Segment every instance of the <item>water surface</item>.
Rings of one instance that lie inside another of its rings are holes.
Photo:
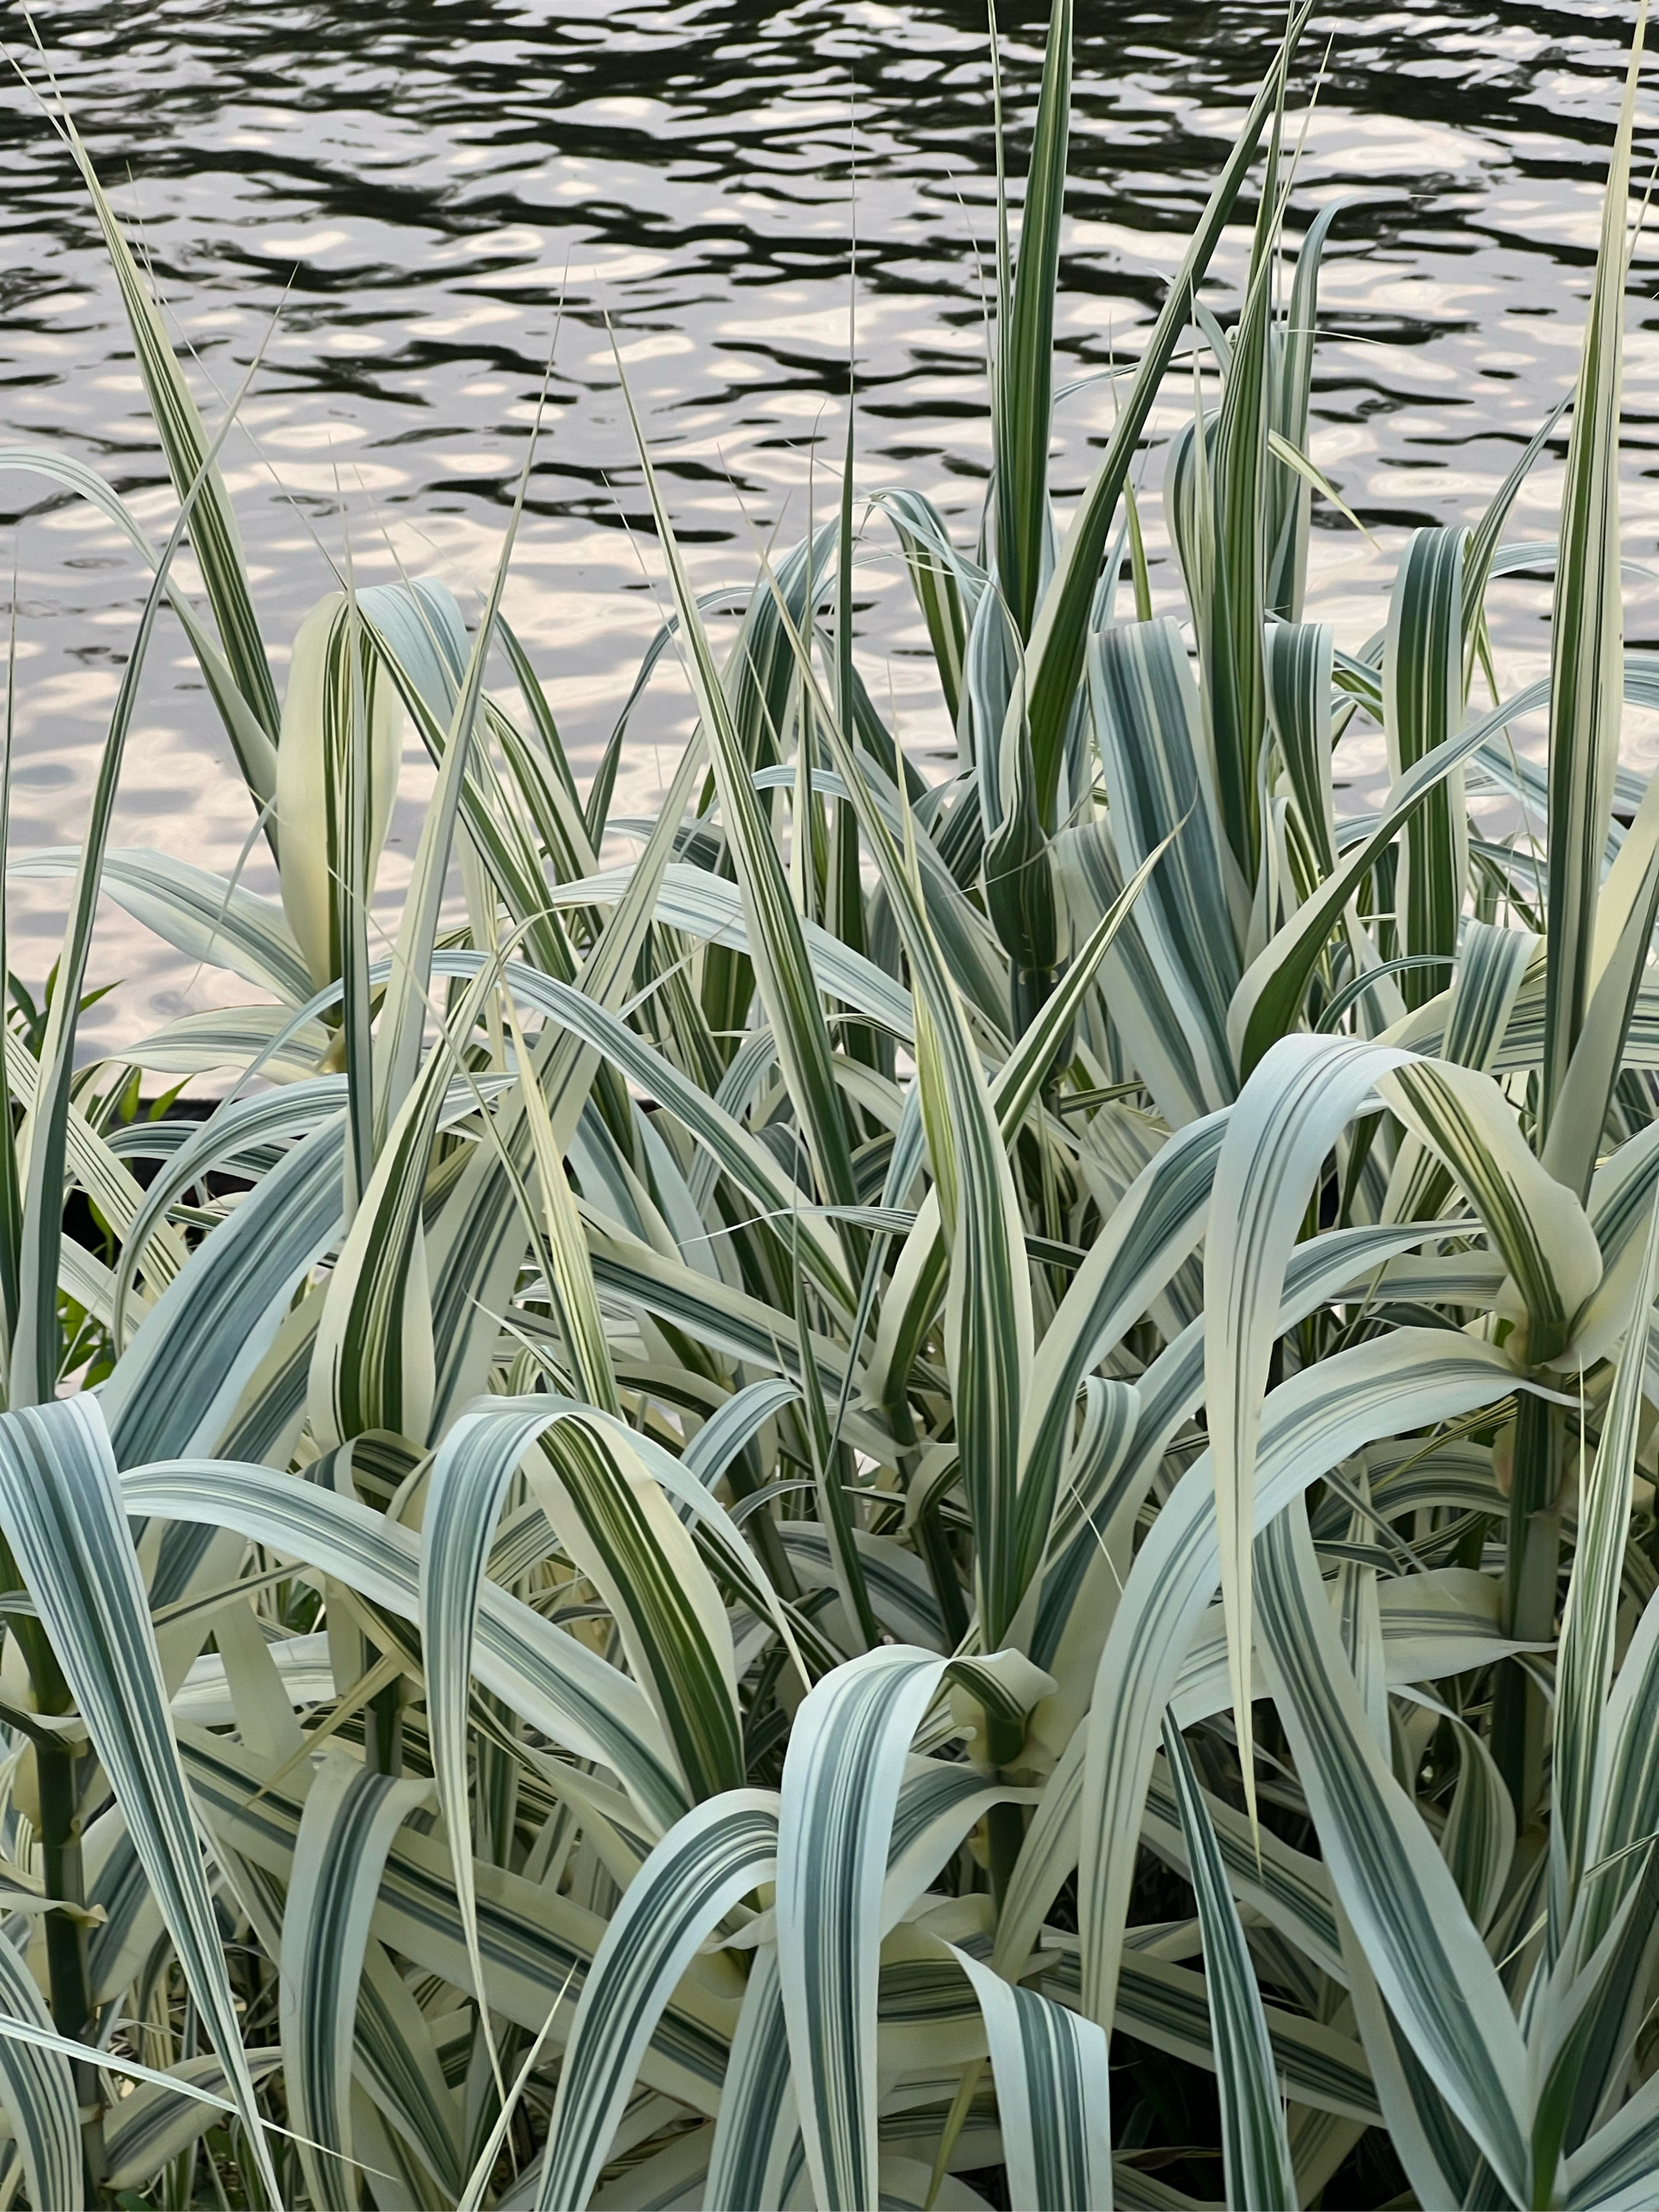
[[[613,331],[701,585],[748,577],[756,539],[799,536],[844,441],[852,318],[864,485],[918,484],[970,532],[988,464],[981,287],[994,225],[990,66],[982,13],[962,2],[580,5],[539,0],[312,0],[264,7],[243,0],[70,0],[35,17],[50,67],[148,259],[210,413],[270,336],[228,463],[266,632],[280,647],[349,552],[358,580],[434,572],[472,605],[487,585],[550,350],[550,404],[507,601],[551,696],[580,774],[592,763],[661,610],[656,569],[611,351]],[[1312,605],[1355,644],[1382,618],[1377,582],[1412,524],[1474,518],[1573,373],[1631,8],[1423,5],[1331,9],[1305,42],[1297,108],[1329,50],[1298,169],[1291,224],[1342,198],[1323,286],[1312,447],[1382,550],[1330,519],[1316,541]],[[1276,35],[1282,11],[1251,0],[1134,6],[1079,0],[1072,185],[1057,335],[1064,380],[1134,349]],[[171,502],[117,301],[74,170],[33,93],[0,94],[0,435],[81,454],[164,532]],[[0,504],[20,568],[18,841],[73,840],[143,589],[130,556],[89,512],[8,475]],[[232,868],[252,817],[181,639],[169,628],[152,652],[116,836]],[[908,595],[876,534],[861,577],[861,656],[874,695],[921,757],[948,744]],[[105,1042],[229,995],[112,915],[96,952],[97,977],[131,979],[88,1026]],[[1648,256],[1638,252],[1631,311],[1625,514],[1631,552],[1647,558],[1659,528],[1651,451],[1659,382]],[[623,803],[647,807],[687,718],[683,684],[665,663],[629,749]],[[1111,426],[1109,386],[1093,384],[1061,408],[1053,481],[1062,510]],[[1004,11],[1007,112],[1023,155],[1045,20],[1028,4]],[[1514,679],[1536,671],[1547,593],[1516,584],[1498,595],[1499,659]],[[36,981],[52,958],[62,903],[34,886],[14,895],[15,965]],[[413,761],[383,884],[394,896],[416,823],[422,777]],[[1514,532],[1547,534],[1560,478],[1553,465],[1524,494]],[[1224,314],[1243,264],[1242,230],[1223,246],[1209,296]],[[12,52],[38,83],[45,71],[12,17]],[[1631,597],[1633,634],[1659,632],[1641,586]],[[1161,440],[1182,416],[1174,389],[1152,425]],[[1159,457],[1146,469],[1155,544]],[[273,887],[259,848],[249,880]]]

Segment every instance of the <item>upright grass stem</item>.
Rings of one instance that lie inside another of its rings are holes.
[[[1506,1633],[1517,1642],[1547,1645],[1554,1634],[1560,1540],[1559,1500],[1565,1465],[1565,1410],[1528,1391],[1518,1397],[1503,1601]],[[1493,1755],[1510,1791],[1522,1830],[1536,1820],[1542,1797],[1548,1712],[1538,1683],[1519,1659],[1510,1659],[1498,1669],[1493,1720]]]
[[[45,1917],[44,1934],[51,2012],[58,2033],[74,2041],[88,2040],[95,2013],[90,1975],[81,1814],[82,1784],[87,1762],[82,1752],[51,1729],[32,1730],[40,1811],[40,1872],[46,1894],[59,1902]],[[37,1711],[44,1717],[61,1717],[72,1709],[70,1690],[40,1622],[19,1615],[7,1623],[25,1657]],[[88,2203],[100,2204],[104,2168],[102,2087],[91,2063],[76,2063],[73,2069],[82,2122],[82,2155]],[[8,1546],[0,1539],[0,1586],[21,1592],[24,1583]]]
[[[40,1834],[41,1875],[46,1892],[66,1907],[46,1915],[45,1935],[52,2012],[59,2033],[76,2041],[88,2040],[94,2014],[89,1966],[80,1804],[83,1759],[70,1748],[43,1734],[34,1743],[41,1821]],[[101,2203],[104,2166],[102,2093],[96,2067],[89,2061],[75,2063],[74,2072],[81,2112],[83,2160],[89,2203]]]

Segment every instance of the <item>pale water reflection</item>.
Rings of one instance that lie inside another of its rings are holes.
[[[854,204],[863,483],[917,483],[970,528],[988,459],[980,284],[993,227],[988,57],[978,6],[807,0],[794,7],[416,0],[377,5],[72,0],[36,17],[52,66],[209,386],[228,392],[281,312],[228,464],[268,635],[285,641],[349,545],[358,579],[436,572],[465,598],[486,586],[558,315],[550,409],[507,605],[543,672],[580,770],[593,762],[658,617],[652,555],[605,320],[611,318],[701,585],[744,579],[757,538],[799,535],[844,440]],[[1297,175],[1296,222],[1330,199],[1364,195],[1337,222],[1323,289],[1312,447],[1383,549],[1333,526],[1317,540],[1314,603],[1354,643],[1380,618],[1374,580],[1410,523],[1473,516],[1571,376],[1630,9],[1504,5],[1331,9],[1307,40],[1298,104],[1332,43]],[[1070,378],[1133,349],[1282,14],[1254,0],[1136,7],[1079,0],[1073,191],[1057,339]],[[169,502],[116,301],[70,165],[28,94],[0,98],[6,167],[0,394],[5,441],[67,444],[163,527]],[[0,487],[21,563],[18,841],[72,840],[143,592],[132,562],[103,525],[13,474]],[[251,817],[176,629],[154,650],[116,835],[230,868]],[[921,755],[947,743],[908,600],[878,531],[864,574],[861,650],[873,695]],[[114,915],[95,955],[96,980],[135,979],[88,1024],[96,1041],[234,994],[168,960]],[[1632,553],[1653,554],[1659,516],[1650,455],[1659,376],[1644,253],[1632,300],[1626,514]],[[684,689],[666,662],[634,726],[619,811],[645,810],[686,720]],[[1060,407],[1054,485],[1063,508],[1111,422],[1110,387],[1095,383]],[[1499,656],[1517,678],[1538,659],[1546,593],[1516,582],[1498,590]],[[58,924],[52,885],[15,890],[16,965],[38,981]],[[1016,134],[1033,100],[1042,21],[1029,5],[1004,14]],[[1547,534],[1559,476],[1539,471],[1512,530]],[[393,893],[420,800],[416,762],[385,876]],[[1238,236],[1222,252],[1212,297],[1224,313],[1241,264]],[[1634,589],[1633,634],[1659,633],[1650,593]],[[1161,437],[1182,418],[1175,387],[1153,422]]]

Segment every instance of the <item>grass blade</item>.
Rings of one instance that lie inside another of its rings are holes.
[[[198,2006],[221,2057],[269,2203],[281,2201],[249,2072],[185,1775],[168,1717],[167,1695],[109,1439],[95,1401],[84,1395],[62,1403],[17,1410],[0,1418],[0,1523],[38,1607],[41,1622],[118,1801]]]
[[[281,2012],[285,2080],[302,2166],[313,2201],[349,2210],[359,2203],[357,2166],[353,2159],[350,2088],[359,1989],[370,1920],[385,1860],[399,1825],[430,1796],[430,1784],[422,1779],[397,1782],[330,1751],[309,1790],[295,1849],[295,1875],[283,1925]]]
[[[1551,631],[1547,911],[1549,956],[1540,1121],[1547,1138],[1589,1005],[1601,858],[1611,817],[1622,705],[1623,629],[1617,471],[1623,350],[1624,296],[1628,271],[1628,200],[1635,103],[1645,31],[1646,0],[1640,0],[1603,205],[1600,245],[1573,407]]]

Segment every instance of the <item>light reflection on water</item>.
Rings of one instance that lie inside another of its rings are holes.
[[[267,635],[284,642],[349,546],[359,580],[430,571],[473,598],[487,586],[563,294],[548,416],[506,605],[546,682],[580,774],[592,764],[659,617],[651,545],[605,321],[609,316],[700,586],[746,578],[757,538],[799,537],[844,441],[849,258],[856,204],[861,482],[921,485],[969,532],[988,460],[980,273],[994,228],[988,55],[977,6],[805,0],[801,5],[348,4],[71,0],[37,18],[52,65],[210,388],[228,392],[281,312],[228,465]],[[1354,644],[1381,619],[1376,582],[1407,526],[1474,518],[1572,374],[1630,8],[1417,6],[1333,9],[1305,44],[1298,101],[1333,42],[1298,169],[1293,222],[1330,198],[1365,196],[1338,221],[1323,284],[1312,452],[1376,535],[1380,555],[1340,526],[1316,538],[1312,602]],[[1063,380],[1134,349],[1283,12],[1253,0],[1121,8],[1079,0],[1072,196],[1057,334]],[[58,442],[94,464],[161,531],[170,502],[112,284],[70,161],[28,94],[0,95],[9,190],[1,215],[0,414],[7,442]],[[73,840],[143,592],[134,565],[103,525],[13,474],[0,487],[21,566],[16,839],[26,845]],[[228,869],[246,838],[250,811],[176,629],[154,648],[115,834]],[[861,653],[873,695],[919,754],[946,743],[914,613],[878,526],[861,580]],[[179,965],[114,915],[104,927],[94,979],[133,978],[88,1024],[104,1041],[238,991]],[[1631,308],[1625,513],[1631,552],[1650,557],[1659,528],[1650,454],[1659,367],[1640,254]],[[618,811],[647,809],[687,719],[683,686],[667,663],[634,723]],[[1060,408],[1054,483],[1062,510],[1111,424],[1109,387],[1094,384]],[[1495,592],[1499,663],[1516,681],[1538,668],[1547,592],[1514,583]],[[61,887],[14,889],[15,965],[38,981],[60,927]],[[1008,100],[1018,147],[1034,100],[1042,23],[1030,6],[1006,14]],[[417,820],[422,769],[413,758],[382,888],[395,896]],[[1547,535],[1559,480],[1552,465],[1524,492],[1510,534]],[[1210,296],[1224,313],[1242,265],[1243,233],[1223,246]],[[1159,439],[1181,421],[1188,394],[1173,385],[1152,422]],[[1632,635],[1659,633],[1641,586],[1632,592]],[[1146,471],[1155,553],[1160,459]],[[272,889],[259,849],[249,880]]]

